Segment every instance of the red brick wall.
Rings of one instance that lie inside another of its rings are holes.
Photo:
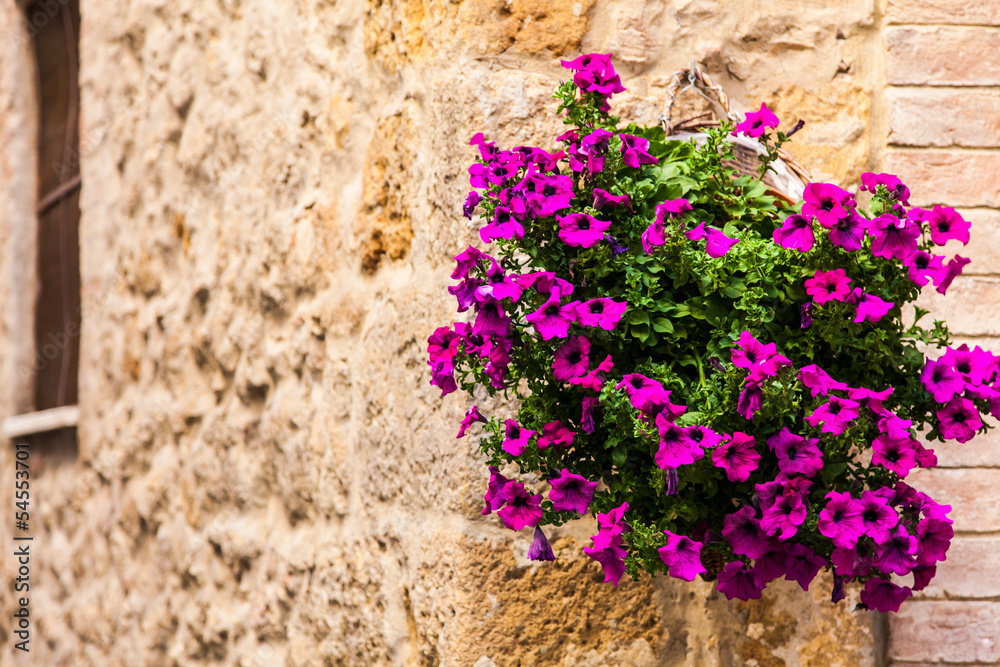
[[[944,251],[950,256],[957,252],[974,260],[944,298],[934,294],[922,298],[935,315],[946,317],[957,341],[977,344],[1000,353],[1000,0],[887,0],[885,14],[887,147],[883,168],[899,175],[914,193],[911,204],[922,206],[938,203],[955,206],[972,224],[972,241],[965,248],[953,241]],[[941,467],[913,475],[915,485],[952,506],[956,535],[947,561],[939,565],[936,580],[889,620],[888,658],[892,665],[971,665],[1000,664],[1000,430],[963,445],[955,443],[935,446]]]

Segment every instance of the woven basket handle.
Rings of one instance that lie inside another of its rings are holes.
[[[736,122],[740,119],[733,114],[729,98],[725,91],[692,62],[691,67],[674,72],[666,91],[667,108],[660,118],[667,135],[674,134],[675,128],[672,119],[673,108],[678,97],[689,89],[693,89],[711,103],[715,120],[723,118]]]

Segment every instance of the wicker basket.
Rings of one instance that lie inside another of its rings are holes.
[[[692,64],[690,68],[675,72],[667,89],[667,108],[660,118],[667,136],[673,139],[687,140],[700,143],[706,140],[706,136],[701,130],[707,127],[718,127],[721,117],[738,124],[742,119],[732,109],[728,95],[706,74]],[[779,159],[771,164],[771,169],[762,180],[769,188],[771,194],[791,204],[801,199],[805,186],[811,179],[806,169],[781,148],[778,152]],[[757,177],[759,165],[758,156],[765,153],[763,146],[755,139],[734,135],[731,139],[735,158],[729,165],[741,173]],[[710,102],[710,110],[696,116],[674,123],[672,116],[677,97],[689,90],[693,90]]]

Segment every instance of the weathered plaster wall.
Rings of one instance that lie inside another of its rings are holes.
[[[556,58],[590,50],[615,52],[629,90],[616,105],[625,118],[654,123],[671,73],[695,58],[747,109],[768,100],[788,122],[808,121],[792,150],[818,177],[850,182],[873,161],[880,75],[878,15],[871,2],[637,1],[428,0],[323,2],[82,0],[81,108],[83,337],[81,342],[79,460],[38,469],[33,485],[37,557],[33,580],[34,660],[51,665],[223,664],[246,665],[866,665],[875,663],[879,619],[852,610],[856,595],[831,610],[826,580],[805,595],[786,581],[755,604],[729,604],[706,584],[644,579],[612,590],[582,551],[589,525],[556,532],[557,564],[539,566],[523,559],[529,541],[478,515],[486,476],[473,442],[453,438],[466,401],[430,388],[423,341],[453,313],[445,292],[453,256],[477,236],[458,210],[467,188],[468,138],[479,129],[503,145],[550,141],[561,131],[548,94],[565,75]],[[0,112],[5,144],[24,129],[11,72],[20,64],[0,39]],[[6,149],[0,157],[0,198],[12,201],[29,193],[13,188],[23,165]],[[0,205],[0,241],[29,223]],[[4,369],[13,368],[16,331],[2,329]],[[13,28],[14,1],[1,1],[0,33]],[[0,661],[13,663],[10,635],[0,628]],[[0,471],[13,470],[10,443],[0,443]],[[3,587],[0,614],[8,619],[13,598]],[[11,475],[2,473],[0,496],[11,497]],[[5,284],[2,309],[18,299]],[[0,539],[10,545],[9,521],[2,521]],[[5,388],[0,404],[11,411],[14,399]]]

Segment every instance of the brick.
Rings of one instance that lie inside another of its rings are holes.
[[[988,533],[1000,531],[1000,469],[939,469],[919,469],[912,471],[905,480],[906,483],[929,495],[938,503],[951,505],[953,511],[948,515],[954,522],[954,529],[958,531]]]
[[[972,260],[965,268],[962,275],[979,275],[1000,274],[1000,210],[983,209],[959,210],[960,214],[971,223],[970,236],[970,243],[964,247],[957,241],[950,241],[941,252],[950,256],[957,253]],[[1000,349],[994,350],[1000,354]]]
[[[1000,90],[925,89],[919,88],[890,88],[887,92],[887,101],[889,132],[888,141],[894,145],[948,147],[952,146],[973,147],[991,147],[1000,146]]]
[[[885,30],[886,60],[888,83],[895,85],[920,84],[943,85],[1000,85],[1000,30],[981,27],[940,27],[930,28],[890,27]]]
[[[950,25],[1000,25],[1000,5],[994,0],[888,0],[885,12],[887,23],[939,24]]]
[[[931,311],[920,323],[928,325],[935,319],[943,319],[948,325],[953,335],[984,336],[1000,336],[1000,321],[996,317],[996,304],[1000,303],[1000,278],[958,276],[948,289],[946,295],[942,295],[932,288],[923,290],[915,304]]]
[[[987,536],[958,536],[954,538],[947,554],[947,560],[938,564],[936,575],[926,589],[917,594],[922,597],[933,598],[949,597],[968,598],[983,598],[1000,597],[1000,579],[997,575],[1000,570],[1000,534]]]
[[[955,441],[925,443],[926,446],[934,450],[938,458],[938,468],[1000,467],[1000,429],[995,428],[983,434],[978,435],[966,443],[959,443]],[[996,421],[987,415],[986,421],[996,427]]]
[[[898,149],[888,151],[885,158],[886,170],[899,176],[910,188],[912,195],[909,202],[915,205],[943,204],[956,207],[987,207],[1000,208],[1000,152],[986,151],[937,151],[913,149]]]
[[[903,604],[899,612],[889,617],[889,641],[888,652],[891,660],[915,661],[946,661],[951,664],[965,662],[992,663],[1000,660],[1000,602],[942,601],[911,601]]]

